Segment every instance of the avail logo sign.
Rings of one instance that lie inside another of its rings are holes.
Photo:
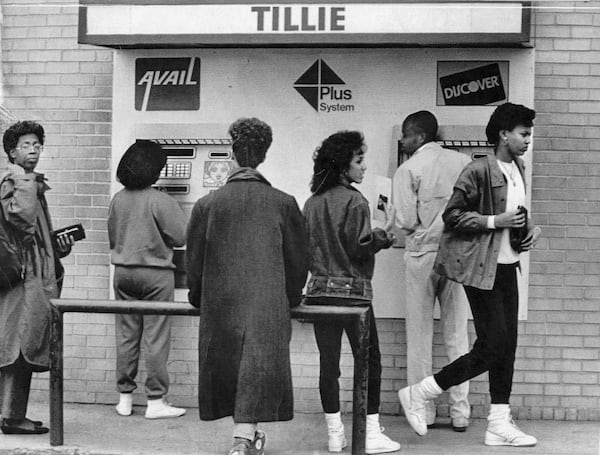
[[[295,90],[318,112],[324,112],[355,111],[354,104],[349,103],[352,99],[352,91],[345,87],[345,82],[332,70],[330,66],[321,59],[318,59],[309,69],[298,78],[294,85]]]
[[[505,101],[507,97],[501,69],[499,63],[494,63],[439,77],[439,83],[445,105],[484,105],[501,102]],[[507,67],[505,73],[509,73]]]
[[[185,110],[198,110],[200,102],[200,59],[195,57],[188,58],[136,58],[135,79],[135,109],[139,111],[162,111]]]

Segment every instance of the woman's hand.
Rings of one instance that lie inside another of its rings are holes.
[[[532,249],[536,245],[537,241],[541,234],[541,228],[537,226],[531,229],[525,239],[522,241],[521,246],[522,251],[528,251]]]
[[[385,220],[385,224],[383,228],[386,232],[389,232],[392,228],[394,224],[396,215],[396,211],[395,207],[391,204],[386,202],[384,205]]]
[[[517,211],[505,212],[501,214],[495,216],[494,222],[496,228],[519,228],[524,226],[527,221],[525,213],[518,210]]]
[[[57,246],[57,250],[60,255],[64,257],[66,255],[71,251],[72,246],[75,242],[75,241],[72,235],[62,235],[58,236],[56,242]]]

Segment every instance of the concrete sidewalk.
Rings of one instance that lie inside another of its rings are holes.
[[[190,408],[185,416],[175,419],[149,421],[142,416],[146,408],[136,406],[131,417],[119,417],[112,406],[66,404],[64,410],[65,433],[64,438],[65,446],[50,447],[48,435],[22,436],[0,434],[0,455],[14,454],[83,455],[148,455],[152,454],[169,455],[201,455],[226,454],[229,448],[233,422],[228,418],[212,422],[199,422],[197,408]],[[400,416],[382,416],[381,420],[387,434],[402,444],[400,454],[431,455],[478,455],[482,454],[503,455],[529,454],[546,455],[599,455],[600,422],[546,421],[519,421],[518,425],[525,431],[537,437],[539,441],[538,446],[531,448],[487,447],[482,443],[487,422],[483,420],[473,420],[467,433],[456,433],[446,424],[430,431],[423,439],[410,430],[404,418]],[[259,425],[268,435],[265,455],[326,455],[326,430],[323,416],[319,414],[297,414],[292,422],[263,424]],[[30,404],[28,417],[49,422],[48,404]],[[351,415],[345,415],[344,420],[350,441]],[[350,455],[349,446],[343,453]]]

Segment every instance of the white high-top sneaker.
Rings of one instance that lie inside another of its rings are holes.
[[[328,448],[329,452],[341,452],[347,445],[347,441],[345,435],[344,426],[342,421],[340,411],[335,413],[325,413],[328,432]]]
[[[401,449],[401,444],[391,439],[387,436],[383,434],[384,428],[380,426],[379,419],[379,414],[367,414],[366,435],[366,441],[365,448],[366,454],[373,454],[386,453],[398,451]]]
[[[443,391],[435,381],[434,376],[428,376],[417,384],[403,388],[398,393],[399,398],[406,417],[409,424],[418,435],[423,436],[427,433],[427,427],[426,404],[427,400],[433,400],[439,396]]]
[[[485,436],[485,445],[492,446],[505,446],[524,447],[535,446],[537,443],[537,439],[530,435],[525,434],[514,422],[511,416],[508,404],[492,404],[490,408],[490,413],[488,417],[488,424]]]
[[[157,399],[148,399],[146,412],[145,413],[145,418],[150,419],[172,418],[181,416],[185,414],[186,410],[182,408],[173,407],[169,404],[165,402],[163,398]]]
[[[122,416],[128,416],[132,414],[132,393],[120,393],[119,402],[115,408],[118,414]]]

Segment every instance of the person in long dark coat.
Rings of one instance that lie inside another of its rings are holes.
[[[49,367],[50,299],[59,297],[64,270],[58,259],[70,253],[73,240],[71,236],[59,237],[55,247],[51,240],[52,223],[44,193],[50,189],[43,174],[35,172],[43,147],[45,134],[42,126],[29,120],[13,124],[3,134],[3,146],[9,160],[8,170],[0,179],[0,201],[2,205],[1,214],[22,242],[22,247],[25,251],[25,270],[24,279],[9,289],[0,290],[0,396],[2,418],[0,429],[5,434],[43,434],[50,430],[39,421],[30,420],[26,416],[32,373],[46,371]]]
[[[290,307],[299,304],[307,274],[308,258],[303,216],[294,198],[276,189],[255,169],[264,159],[272,140],[271,127],[255,118],[237,120],[228,129],[233,141],[234,169],[223,187],[198,200],[194,207],[187,231],[187,276],[190,303],[200,309],[199,346],[199,410],[201,420],[213,420],[232,415],[235,424],[233,446],[229,455],[263,454],[265,439],[264,432],[256,430],[258,422],[287,421],[293,419],[293,395],[289,348],[291,336]]]

